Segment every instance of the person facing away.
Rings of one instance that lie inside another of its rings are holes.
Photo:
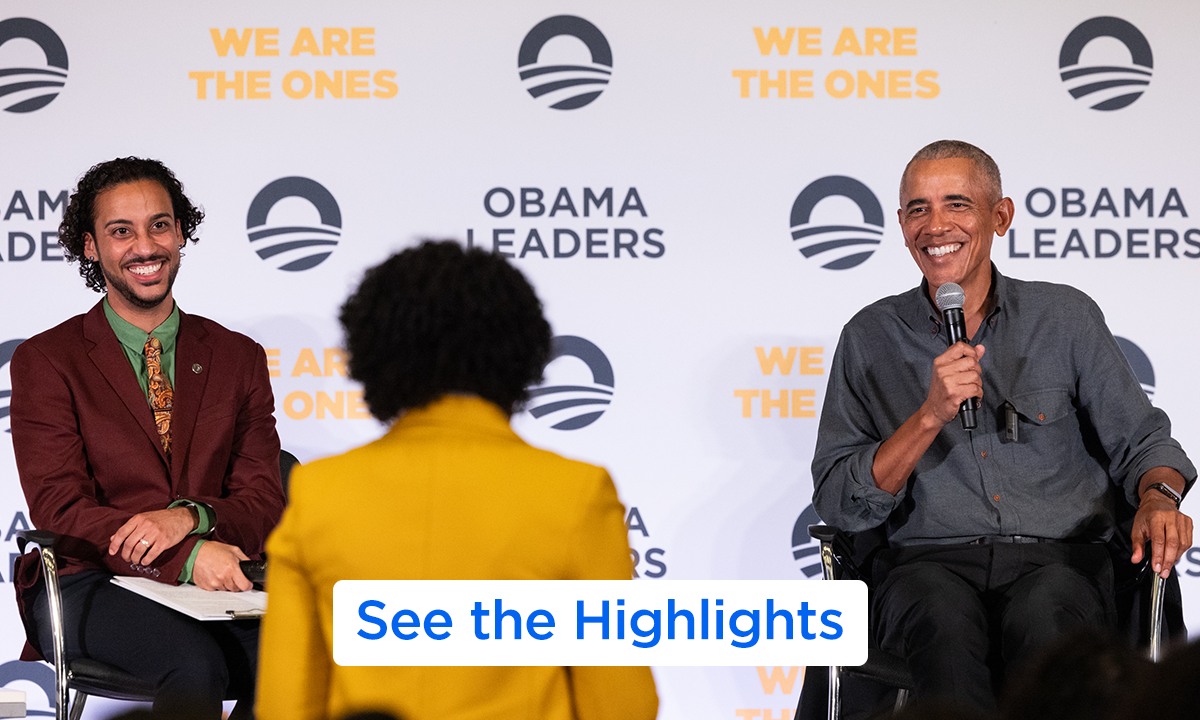
[[[500,256],[448,242],[422,242],[371,268],[341,310],[350,375],[363,384],[363,397],[375,417],[391,426],[382,438],[346,453],[298,467],[290,478],[290,505],[268,543],[270,608],[264,626],[257,712],[261,720],[298,720],[339,717],[356,711],[379,710],[412,720],[537,718],[547,720],[652,720],[658,709],[651,670],[644,667],[354,667],[337,665],[332,658],[332,589],[338,580],[439,579],[546,580],[631,579],[632,567],[622,505],[606,470],[529,446],[510,429],[509,418],[528,397],[527,389],[540,380],[551,349],[551,332],[535,292],[520,272]]]
[[[990,156],[968,142],[935,141],[916,153],[902,174],[898,215],[905,242],[923,277],[920,287],[866,306],[845,325],[832,364],[813,463],[814,503],[821,518],[852,533],[881,527],[889,546],[875,556],[871,633],[881,647],[908,659],[919,697],[941,697],[987,711],[995,710],[989,656],[1015,667],[1068,628],[1110,626],[1114,619],[1111,559],[1105,546],[1115,529],[1114,503],[1124,502],[1136,509],[1132,530],[1133,562],[1141,562],[1148,541],[1152,569],[1165,577],[1192,542],[1192,520],[1178,510],[1181,497],[1195,481],[1197,471],[1171,435],[1168,418],[1148,402],[1093,300],[1071,287],[1006,278],[989,260],[994,236],[1006,234],[1013,218],[1013,201],[1003,196],[999,170]],[[948,347],[934,295],[947,282],[963,289],[966,341]],[[974,398],[978,404],[976,428],[966,431],[957,420],[961,403]]]
[[[148,578],[165,583],[191,583],[206,590],[242,591],[251,587],[237,563],[258,554],[284,508],[273,400],[264,351],[257,343],[208,319],[184,313],[174,301],[172,289],[185,247],[203,218],[171,170],[158,161],[128,157],[95,165],[82,177],[65,210],[58,237],[67,260],[78,263],[87,286],[106,295],[89,311],[23,342],[12,357],[11,433],[18,472],[34,526],[57,533],[67,659],[87,658],[110,664],[155,686],[154,708],[173,717],[219,719],[226,697],[252,699],[258,639],[257,620],[204,624],[110,583],[114,575]],[[40,564],[33,552],[17,559],[15,586],[29,642],[22,659],[38,659],[52,652],[49,611]],[[232,717],[251,717],[251,702],[239,702]]]

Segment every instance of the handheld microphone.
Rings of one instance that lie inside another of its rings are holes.
[[[970,342],[966,336],[965,319],[963,308],[965,301],[965,293],[957,283],[945,283],[938,288],[935,295],[935,302],[942,315],[947,332],[948,345],[951,346],[960,341]],[[976,416],[976,398],[969,398],[961,403],[959,413],[963,429],[973,429],[977,427]]]

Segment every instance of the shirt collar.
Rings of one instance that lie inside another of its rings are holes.
[[[510,437],[516,437],[510,426],[510,420],[500,407],[476,395],[453,393],[446,393],[425,406],[408,410],[395,421],[390,433],[405,432],[411,429],[424,426],[435,426],[471,429],[482,432]]]
[[[904,307],[904,315],[910,327],[919,330],[926,327],[932,335],[941,332],[942,316],[929,297],[929,285],[927,280],[923,278],[919,286],[905,294]],[[991,263],[991,283],[992,303],[986,317],[989,325],[993,324],[1004,308],[1008,293],[1008,279],[999,272],[994,263]]]
[[[102,305],[107,321],[121,344],[130,350],[140,355],[144,353],[145,344],[149,336],[158,338],[165,352],[174,348],[179,328],[179,312],[177,304],[174,305],[171,314],[157,327],[149,333],[146,332],[122,318],[112,309],[106,296],[103,301]]]

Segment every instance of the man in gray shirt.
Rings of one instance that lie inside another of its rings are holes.
[[[1145,542],[1151,542],[1151,566],[1164,577],[1192,543],[1192,520],[1179,511],[1179,500],[1196,478],[1196,470],[1170,434],[1169,419],[1149,403],[1092,300],[1072,287],[1004,278],[989,261],[993,237],[1006,233],[1013,217],[1013,201],[1002,196],[999,169],[983,150],[959,141],[937,141],[917,152],[901,177],[899,218],[906,244],[925,278],[918,289],[868,305],[846,325],[833,360],[813,463],[814,503],[822,519],[853,533],[883,526],[890,547],[877,556],[872,631],[881,646],[908,659],[920,695],[949,697],[967,705],[991,709],[996,704],[986,661],[993,654],[1012,666],[1070,627],[1113,623],[1112,568],[1105,545],[1115,530],[1114,504],[1122,499],[1137,510],[1132,529],[1133,562],[1140,562]],[[967,338],[947,349],[941,315],[932,301],[937,288],[951,281],[963,287]],[[965,431],[955,419],[962,401],[978,397],[978,427]]]

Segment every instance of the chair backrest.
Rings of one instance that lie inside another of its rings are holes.
[[[297,458],[292,454],[286,450],[281,449],[279,459],[281,481],[285,500],[288,498],[290,473],[295,466],[300,464]]]

